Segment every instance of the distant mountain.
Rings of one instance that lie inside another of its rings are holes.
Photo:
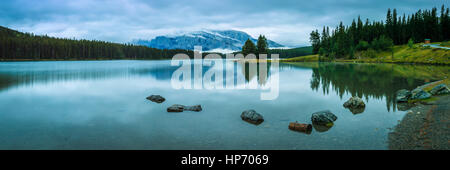
[[[226,53],[240,50],[247,39],[249,39],[256,43],[257,40],[246,33],[241,31],[231,30],[207,30],[199,31],[182,34],[174,36],[158,36],[151,40],[145,40],[139,39],[132,42],[133,44],[142,45],[155,48],[162,49],[184,49],[193,50],[195,46],[202,46],[202,51],[224,52]],[[284,46],[268,39],[269,48],[280,48]]]

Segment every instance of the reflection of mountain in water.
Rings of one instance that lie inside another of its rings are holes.
[[[347,64],[325,63],[319,63],[312,66],[312,78],[310,84],[312,89],[317,91],[320,89],[325,94],[330,93],[330,89],[338,94],[342,98],[344,94],[348,93],[354,96],[356,96],[367,99],[372,98],[381,99],[385,97],[388,112],[392,105],[394,112],[396,108],[395,95],[396,91],[400,89],[412,89],[422,84],[427,81],[437,80],[439,76],[438,74],[446,75],[448,72],[448,67],[431,66],[413,66],[405,65],[383,64]]]
[[[123,61],[113,62],[109,61],[97,62],[45,62],[21,63],[17,64],[13,63],[4,63],[0,69],[0,91],[6,89],[13,87],[28,86],[39,83],[46,83],[67,82],[77,80],[99,80],[120,77],[152,77],[158,80],[167,81],[171,79],[173,74],[181,66],[171,66],[169,61],[136,62],[132,61]],[[268,77],[259,77],[259,71],[266,71],[269,75],[269,69],[264,69],[257,65],[257,72],[253,73],[249,72],[249,65],[247,62],[245,68],[237,63],[233,61],[233,68],[226,68],[226,62],[223,62],[223,75],[224,79],[223,82],[225,87],[227,81],[226,73],[227,69],[234,69],[234,77],[233,77],[235,85],[237,85],[237,74],[245,74],[245,78],[248,82],[257,76],[260,86],[266,83]],[[213,66],[202,66],[202,76],[209,70],[213,68]],[[193,78],[194,72],[194,63],[191,62],[191,75]],[[270,63],[266,66],[270,68]],[[240,66],[241,73],[238,72]]]

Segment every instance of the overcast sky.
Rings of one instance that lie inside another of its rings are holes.
[[[288,46],[299,46],[308,45],[309,33],[314,29],[320,29],[325,25],[334,27],[341,21],[348,24],[359,15],[364,19],[384,20],[388,8],[397,8],[399,14],[413,12],[419,9],[429,9],[433,7],[440,9],[441,5],[449,6],[448,0],[309,0],[146,0],[76,0],[72,1],[54,0],[0,0],[0,25],[21,31],[60,37],[83,39],[93,39],[124,43],[136,39],[151,39],[158,35],[172,34],[203,29],[231,29],[244,31],[256,38],[259,34],[264,34],[270,39]]]

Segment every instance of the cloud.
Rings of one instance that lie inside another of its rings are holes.
[[[139,0],[81,0],[73,1],[51,0],[1,0],[0,5],[0,25],[5,26],[22,31],[61,37],[83,39],[93,39],[125,43],[138,38],[149,39],[159,35],[203,29],[234,29],[244,31],[253,36],[264,34],[270,39],[289,46],[308,45],[309,32],[314,29],[320,29],[325,25],[334,27],[341,21],[348,24],[359,15],[364,19],[384,20],[387,8],[397,8],[399,13],[410,13],[420,9],[428,9],[446,4],[446,0],[372,0],[368,1],[352,0],[342,0],[338,1],[326,0],[303,1],[295,0],[224,0],[220,1],[202,0],[153,0],[149,1]]]

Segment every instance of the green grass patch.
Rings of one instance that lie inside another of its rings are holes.
[[[435,64],[450,65],[450,50],[446,49],[437,48],[433,48],[426,46],[422,43],[414,44],[412,48],[407,45],[398,45],[393,47],[391,51],[378,51],[370,49],[364,51],[356,52],[355,55],[356,59],[336,59],[335,62],[352,62],[375,63],[407,63],[430,64]],[[310,62],[319,61],[319,55],[306,55],[308,56],[303,56],[284,59],[279,60],[282,62]],[[437,42],[435,43],[447,45],[450,44],[450,42]]]
[[[307,56],[293,57],[294,58],[281,59],[280,62],[317,62],[319,60],[319,56],[317,55],[305,55]]]

